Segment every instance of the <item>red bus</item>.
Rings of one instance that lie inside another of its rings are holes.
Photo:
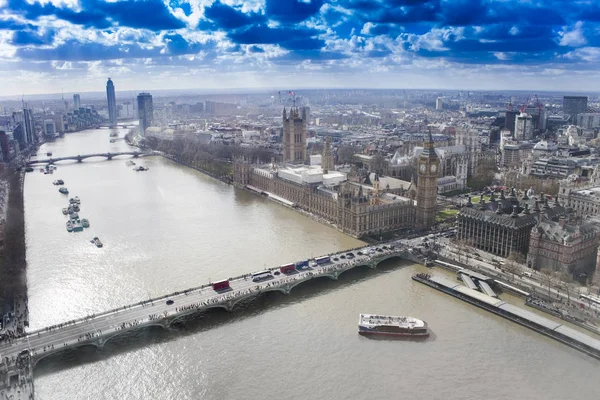
[[[296,270],[295,265],[294,263],[290,263],[292,264],[282,265],[280,268],[280,272],[283,273],[290,273],[295,271]]]
[[[213,290],[218,291],[226,289],[230,287],[229,282],[229,280],[221,280],[223,281],[219,281],[212,284]]]

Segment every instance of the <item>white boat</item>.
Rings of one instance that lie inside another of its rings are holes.
[[[410,336],[425,337],[429,336],[428,325],[426,322],[412,317],[404,316],[396,316],[365,314],[360,314],[359,319],[359,333],[364,334],[398,336]]]
[[[71,222],[72,221],[67,221],[66,224],[66,228],[68,232],[72,232],[73,230],[73,226]]]

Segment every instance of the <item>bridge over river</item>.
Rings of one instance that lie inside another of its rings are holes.
[[[266,292],[275,291],[287,294],[297,285],[315,279],[325,277],[335,280],[344,272],[360,266],[375,268],[380,263],[391,258],[400,258],[420,262],[407,248],[399,244],[392,245],[372,246],[351,250],[353,256],[348,257],[348,251],[331,254],[328,262],[316,263],[313,259],[303,269],[299,268],[287,273],[280,273],[280,267],[271,268],[272,278],[259,282],[254,282],[250,274],[229,278],[229,287],[226,291],[216,292],[210,283],[153,299],[141,301],[137,303],[54,326],[31,332],[10,342],[3,342],[0,346],[0,378],[4,374],[4,379],[18,380],[26,386],[33,384],[32,371],[36,364],[42,359],[67,349],[90,345],[100,348],[112,338],[134,330],[151,326],[159,326],[167,329],[174,323],[180,322],[193,315],[214,308],[221,308],[231,311],[238,303]],[[6,383],[0,380],[0,395]]]
[[[103,158],[110,160],[114,157],[128,155],[132,156],[135,158],[142,156],[150,155],[151,153],[136,151],[124,151],[126,152],[104,153],[98,153],[81,155],[58,157],[54,158],[40,159],[36,159],[28,161],[26,165],[31,166],[39,164],[52,164],[60,161],[71,160],[81,162],[86,159],[98,157]]]

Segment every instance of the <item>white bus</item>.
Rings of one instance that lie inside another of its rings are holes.
[[[252,274],[252,280],[255,282],[259,282],[273,277],[273,276],[271,272],[272,271],[267,270],[263,271],[255,273]]]

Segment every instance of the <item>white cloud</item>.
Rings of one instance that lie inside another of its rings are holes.
[[[582,28],[583,26],[583,21],[578,21],[574,26],[572,30],[568,31],[567,27],[563,27],[563,31],[559,32],[559,36],[562,38],[559,41],[559,45],[564,46],[576,47],[581,46],[586,44],[588,42],[584,36]]]

